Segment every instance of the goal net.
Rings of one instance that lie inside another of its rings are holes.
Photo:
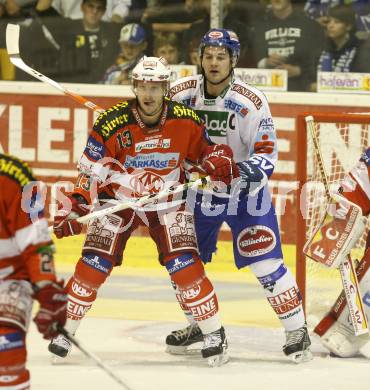
[[[302,245],[312,234],[326,211],[327,201],[318,162],[314,151],[312,137],[305,128],[306,142],[302,150],[307,157],[304,167],[305,175],[305,180],[301,188],[301,215],[299,219],[300,228],[305,240],[298,240],[297,251],[297,280],[301,281],[301,287],[304,291],[307,320],[309,327],[314,327],[333,304],[341,291],[342,287],[339,271],[335,269],[329,269],[315,262],[302,254]],[[370,121],[370,114],[333,114],[313,113],[314,125],[319,142],[325,170],[331,190],[336,190],[344,176],[357,162],[365,148],[369,145]],[[365,244],[367,232],[365,232],[351,254],[353,259],[361,260]],[[301,127],[304,122],[304,118],[300,118]]]

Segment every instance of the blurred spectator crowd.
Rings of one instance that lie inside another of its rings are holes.
[[[210,0],[0,0],[0,80],[31,80],[28,75],[14,68],[9,62],[6,51],[5,30],[7,22],[21,24],[20,51],[25,62],[38,71],[60,82],[115,84],[128,84],[131,70],[139,59],[145,54],[165,57],[170,64],[191,64],[199,67],[198,48],[201,38],[210,26]],[[361,72],[370,73],[370,0],[223,0],[223,27],[234,30],[239,37],[242,49],[238,67],[253,68],[286,69],[288,74],[288,89],[292,91],[316,91],[316,74],[318,70],[332,72]]]

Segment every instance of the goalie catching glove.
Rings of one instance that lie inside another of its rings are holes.
[[[202,163],[202,167],[207,173],[211,178],[212,181],[220,181],[227,185],[230,185],[233,179],[239,177],[239,170],[236,164],[233,160],[233,153],[231,149],[228,145],[219,144],[217,145],[211,145],[206,148],[204,157]]]
[[[40,303],[40,307],[36,315],[33,319],[39,331],[45,339],[50,339],[56,336],[58,332],[56,329],[58,324],[64,326],[66,319],[66,314],[67,294],[65,289],[63,286],[63,281],[58,282],[43,282],[46,283],[40,282],[34,286],[35,293],[34,294],[34,298]]]
[[[73,195],[67,198],[71,201],[71,208],[69,209],[59,208],[54,218],[53,229],[55,234],[57,238],[68,237],[66,236],[77,235],[81,233],[83,225],[76,220],[76,218],[86,215],[89,211],[89,207],[86,203],[85,199],[80,195]]]

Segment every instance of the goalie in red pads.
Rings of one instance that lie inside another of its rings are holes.
[[[356,166],[344,177],[339,192],[341,196],[335,196],[334,206],[332,205],[320,226],[306,245],[304,251],[311,258],[330,267],[337,267],[342,260],[348,255],[365,229],[370,209],[370,148],[366,149]],[[368,334],[355,337],[343,290],[330,311],[320,322],[314,330],[321,338],[323,345],[336,355],[342,357],[351,357],[356,355],[369,340]],[[370,259],[369,236],[368,237],[365,253],[357,267],[356,272],[362,294],[362,300],[366,315],[370,319]]]

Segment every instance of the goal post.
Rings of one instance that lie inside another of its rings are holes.
[[[344,176],[358,161],[362,152],[369,145],[370,133],[370,113],[334,113],[310,112],[297,116],[297,126],[298,136],[296,169],[298,182],[296,224],[297,231],[296,250],[296,274],[297,282],[302,293],[309,325],[315,326],[314,322],[319,320],[330,308],[341,291],[342,287],[338,270],[331,270],[305,257],[303,253],[303,247],[324,214],[327,206],[327,201],[318,163],[313,146],[312,139],[306,127],[305,116],[313,116],[314,124],[317,135],[330,190],[335,190]],[[352,254],[357,259],[361,259],[366,240],[366,231],[363,236],[358,242]]]

